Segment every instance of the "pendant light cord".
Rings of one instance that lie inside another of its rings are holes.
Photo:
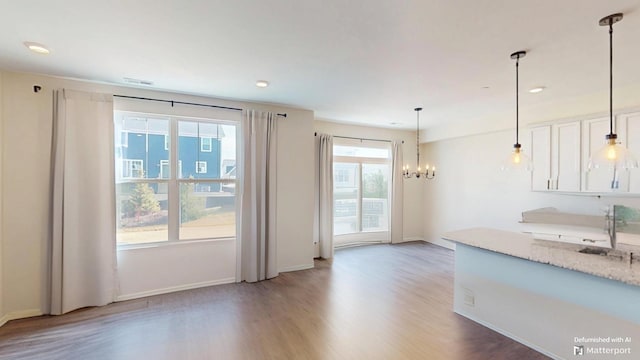
[[[419,115],[421,108],[420,110],[416,109],[417,115],[416,134],[417,141],[416,142],[417,152],[417,156],[416,169],[418,169],[419,168],[420,160],[419,145],[420,147],[419,138]]]
[[[610,135],[614,135],[613,126],[613,19],[611,19],[609,23],[609,34],[610,56],[610,89],[609,87],[610,92],[609,96],[610,104]]]
[[[517,56],[516,61],[516,144],[514,145],[519,145],[519,90],[519,57],[521,56]]]

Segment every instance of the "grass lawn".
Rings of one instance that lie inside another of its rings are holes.
[[[226,237],[236,237],[235,212],[214,212],[196,220],[191,221],[181,224],[180,231],[180,240],[202,239]],[[117,235],[118,244],[134,244],[147,243],[161,241],[166,241],[168,235],[167,228],[167,224],[160,224],[158,225],[122,228],[118,230]]]

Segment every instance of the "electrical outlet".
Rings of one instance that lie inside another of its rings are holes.
[[[469,289],[464,288],[464,304],[468,306],[474,307],[475,305],[475,297],[473,292]]]

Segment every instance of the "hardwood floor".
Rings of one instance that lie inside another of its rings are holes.
[[[33,318],[11,322],[0,329],[0,359],[280,359],[544,359],[543,355],[452,312],[453,290],[453,252],[430,244],[415,242],[398,245],[379,245],[338,250],[333,261],[316,261],[315,269],[281,274],[278,278],[258,283],[222,285],[112,304],[104,307],[80,310],[63,316]]]

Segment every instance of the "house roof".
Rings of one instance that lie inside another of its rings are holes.
[[[130,115],[124,113],[118,125],[118,130],[123,131],[165,135],[169,133],[169,122],[161,117],[145,116],[142,114]],[[178,132],[179,136],[183,136],[207,138],[223,138],[225,135],[223,127],[218,124],[212,123],[188,121],[189,120],[180,120],[178,124]]]

